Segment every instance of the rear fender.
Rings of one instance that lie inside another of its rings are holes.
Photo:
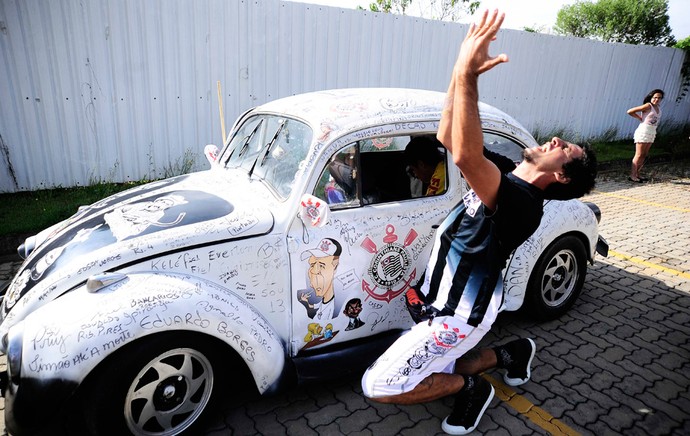
[[[542,252],[558,238],[567,234],[576,234],[585,245],[589,258],[593,259],[598,237],[598,226],[596,217],[593,211],[579,200],[569,200],[567,201],[549,201],[544,207],[544,213],[540,225],[533,235],[515,250],[504,272],[504,301],[501,310],[512,311],[518,310],[522,305],[525,297],[530,276]]]
[[[258,391],[263,393],[277,383],[285,366],[285,350],[279,336],[260,313],[231,291],[197,277],[179,274],[138,273],[129,275],[122,280],[91,292],[84,286],[38,309],[16,327],[22,330],[23,342],[21,365],[21,378],[53,380],[59,379],[80,384],[96,366],[124,345],[149,335],[172,330],[189,330],[216,337],[235,350],[244,361],[254,377]]]

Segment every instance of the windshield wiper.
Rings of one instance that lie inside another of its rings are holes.
[[[248,145],[254,135],[262,124],[264,120],[262,118],[257,124],[250,134],[246,137],[238,155],[238,157],[241,157],[246,151],[248,147]],[[228,160],[232,157],[232,153],[233,155],[234,153],[235,148],[228,159]]]
[[[283,120],[276,131],[271,140],[265,145],[266,149],[262,156],[260,166],[263,166],[272,147],[276,141],[280,133],[283,129],[288,120]],[[249,172],[250,178],[259,159],[258,155],[257,158],[254,162]]]

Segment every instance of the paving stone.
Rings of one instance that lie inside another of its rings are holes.
[[[649,391],[637,397],[646,407],[655,413],[662,412],[670,417],[677,417],[673,420],[678,424],[680,418],[684,416],[687,412],[679,409],[674,405],[666,401],[661,399],[657,396],[655,391]]]
[[[591,433],[588,433],[596,436],[603,435],[610,435],[621,434],[618,432],[613,431],[609,425],[603,420],[601,420],[589,425],[587,429]]]
[[[539,366],[535,366],[532,371],[531,380],[537,383],[550,379],[557,375],[562,374],[563,371],[559,370],[550,364],[540,364]]]
[[[587,343],[577,348],[574,352],[579,358],[586,360],[601,353],[605,350],[603,350],[593,343]],[[583,336],[582,332],[577,334]]]
[[[409,405],[401,406],[401,410],[407,414],[409,418],[412,422],[417,422],[426,419],[430,418],[429,410],[421,404],[417,404],[413,405]]]
[[[291,407],[283,407],[275,409],[274,412],[279,422],[284,422],[296,419],[309,413],[316,412],[323,410],[323,406],[319,406],[313,398],[306,398],[299,401],[291,401],[288,403]]]
[[[680,385],[688,386],[688,378],[687,373],[675,372],[670,371],[660,365],[656,361],[645,368],[647,372],[644,373],[647,379],[655,381],[668,378]]]
[[[671,380],[667,379],[663,379],[655,382],[651,389],[650,389],[660,400],[668,402],[677,398],[683,392],[687,392],[688,383],[683,384],[679,384]]]
[[[614,385],[619,385],[621,379],[615,376],[611,373],[607,371],[597,371],[588,379],[583,381],[588,384],[592,387],[596,389],[601,390],[607,389]]]
[[[308,422],[306,418],[301,418],[283,423],[286,429],[286,433],[289,435],[310,436],[316,436],[320,435],[315,430],[310,427]]]
[[[582,426],[587,427],[606,416],[607,410],[603,408],[594,401],[587,401],[576,404],[574,408],[565,412],[565,415],[569,417],[574,421],[580,423]]]
[[[646,414],[642,420],[636,423],[636,428],[644,432],[648,435],[663,435],[670,434],[672,429],[678,428],[679,423],[670,418],[669,416],[662,412],[656,412],[654,413]]]
[[[339,403],[324,408],[314,412],[305,413],[304,415],[312,428],[327,424],[339,417],[343,417],[351,415],[351,412],[347,410],[343,403]]]
[[[371,406],[370,405],[365,398],[361,392],[361,389],[359,392],[354,390],[343,390],[335,393],[335,397],[337,401],[345,404],[347,409],[348,410],[353,412],[358,410],[367,409]]]
[[[411,428],[402,429],[399,434],[403,436],[411,436],[428,435],[445,434],[441,428],[441,420],[427,419],[420,421],[416,422]]]
[[[564,384],[564,385],[572,387],[581,384],[585,380],[589,378],[589,374],[584,370],[580,367],[576,366],[571,369],[565,372],[554,377],[554,379]]]
[[[342,432],[339,427],[335,421],[328,424],[321,425],[314,428],[319,436],[342,436]],[[364,431],[367,434],[372,434],[368,429]],[[266,434],[265,432],[261,435]]]
[[[399,434],[404,429],[409,429],[414,427],[416,423],[410,420],[407,414],[401,412],[395,415],[390,415],[381,421],[373,423],[368,426],[372,433],[377,435],[386,433],[391,434]]]
[[[237,434],[255,434],[257,431],[254,418],[248,415],[244,407],[230,409],[230,413],[225,413],[224,422],[228,428]]]
[[[510,413],[515,411],[504,405],[500,405],[496,406],[496,401],[495,399],[490,407],[490,412],[491,420],[482,419],[477,429],[483,432],[488,432],[497,425],[500,427],[507,426],[510,430],[511,435],[515,436],[524,435],[533,435],[535,431],[526,425],[527,419],[522,416],[515,416]],[[489,408],[486,414],[489,414]]]
[[[606,339],[606,336],[610,331],[607,325],[600,322],[591,325],[587,331],[577,332],[579,333],[575,334],[581,338],[589,344],[594,345],[598,347],[600,351],[602,351],[615,345],[611,343]]]
[[[347,416],[344,416],[338,419],[338,425],[341,431],[347,434],[364,430],[372,423],[380,422],[382,419],[377,413],[375,408],[371,407],[365,409],[359,409]]]
[[[287,430],[281,423],[277,421],[275,414],[271,413],[260,415],[254,417],[256,429],[259,434],[283,435],[287,434]]]
[[[632,374],[625,377],[618,383],[616,383],[616,387],[631,395],[638,395],[643,393],[649,388],[653,387],[654,383],[637,374]]]

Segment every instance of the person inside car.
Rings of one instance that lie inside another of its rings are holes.
[[[418,182],[415,186],[419,186],[418,190],[412,190],[412,197],[430,196],[444,193],[446,189],[446,176],[445,155],[439,148],[444,146],[432,135],[414,136],[407,145],[404,152],[406,162],[411,176],[418,181],[422,183],[420,187]]]

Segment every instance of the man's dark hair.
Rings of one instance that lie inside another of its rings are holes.
[[[415,165],[419,161],[431,166],[434,166],[443,160],[443,155],[439,148],[444,146],[436,138],[434,135],[421,135],[413,137],[407,145],[404,152],[405,160],[408,165]]]
[[[593,149],[588,145],[582,146],[583,154],[581,158],[571,160],[563,166],[563,174],[570,179],[569,183],[560,183],[556,182],[549,185],[544,191],[544,199],[567,200],[581,197],[590,192],[594,187],[597,174],[597,160]]]

